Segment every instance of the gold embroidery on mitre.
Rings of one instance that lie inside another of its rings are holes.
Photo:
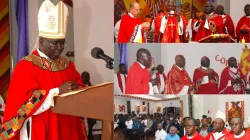
[[[47,29],[50,30],[54,30],[56,26],[55,16],[54,15],[50,15],[48,16],[47,25]]]

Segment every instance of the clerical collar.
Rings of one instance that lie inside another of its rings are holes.
[[[133,16],[131,12],[127,13],[129,14],[131,18],[135,18],[135,16]]]
[[[234,138],[240,138],[244,136],[245,135],[245,131],[243,129],[243,132],[239,135],[238,136],[234,134]]]
[[[37,48],[37,51],[40,56],[45,58],[48,59],[49,57],[44,54],[44,53],[39,50],[39,48]]]
[[[207,70],[209,69],[206,67],[201,66],[202,69]]]
[[[179,70],[182,71],[184,69],[182,68],[181,68],[177,65],[176,65]]]
[[[193,139],[193,136],[187,136],[187,139]]]
[[[236,73],[238,69],[233,67],[229,67],[229,68],[232,72]]]
[[[144,69],[145,69],[145,65],[144,67],[140,62],[137,61],[138,64]]]

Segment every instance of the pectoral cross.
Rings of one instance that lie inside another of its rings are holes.
[[[170,24],[167,25],[172,27],[176,25],[175,24],[174,25],[172,21]]]
[[[187,77],[185,76],[184,80],[187,80]]]

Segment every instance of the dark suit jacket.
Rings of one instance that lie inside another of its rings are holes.
[[[145,133],[144,132],[145,127],[146,127],[144,123],[140,123],[142,124],[139,124],[139,127],[137,131],[138,136],[144,136]]]

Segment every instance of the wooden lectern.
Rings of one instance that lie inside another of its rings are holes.
[[[113,138],[113,106],[113,101],[114,97],[113,92],[113,83],[107,83],[109,84],[104,84],[97,86],[99,85],[89,88],[85,89],[87,90],[82,90],[76,93],[71,95],[66,95],[62,94],[62,96],[58,96],[54,97],[54,106],[52,109],[53,112],[60,114],[64,114],[68,115],[84,117],[102,120],[102,140],[112,140]]]

